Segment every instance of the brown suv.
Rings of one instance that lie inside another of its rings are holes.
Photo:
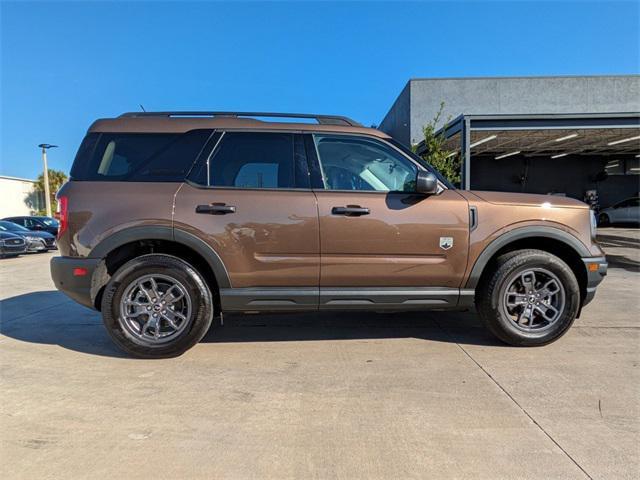
[[[117,118],[97,120],[90,128],[72,165],[71,180],[58,191],[61,219],[58,244],[62,256],[52,259],[51,272],[57,288],[84,305],[101,310],[108,333],[121,348],[138,357],[165,357],[179,355],[199,341],[208,330],[214,316],[226,312],[349,310],[387,311],[465,309],[475,306],[493,334],[511,345],[542,345],[561,337],[593,296],[607,269],[604,253],[595,242],[595,223],[588,206],[574,199],[551,196],[456,190],[429,165],[387,135],[343,117],[287,114],[245,114],[229,112],[128,113]]]

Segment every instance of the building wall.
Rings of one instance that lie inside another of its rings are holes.
[[[576,76],[530,77],[461,78],[439,79],[412,79],[407,84],[381,124],[379,128],[405,144],[418,143],[421,139],[423,126],[434,118],[442,101],[446,104],[441,124],[462,114],[502,114],[607,113],[640,112],[640,75],[623,75],[618,76]]]
[[[8,177],[0,177],[0,197],[3,199],[0,202],[0,219],[9,216],[29,215],[41,207],[43,200],[42,196],[35,192],[35,182],[31,180]]]
[[[410,81],[405,86],[378,128],[405,144],[409,146],[410,111]]]

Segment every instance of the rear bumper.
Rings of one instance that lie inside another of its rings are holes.
[[[582,304],[584,306],[591,302],[595,296],[597,287],[602,281],[607,274],[608,263],[603,255],[602,257],[590,257],[582,258],[587,274],[587,279],[586,294]]]
[[[93,304],[91,292],[93,274],[100,260],[99,259],[67,257],[53,257],[50,262],[51,276],[56,288],[77,302],[90,308],[95,308]],[[86,269],[86,274],[78,275],[77,269]]]

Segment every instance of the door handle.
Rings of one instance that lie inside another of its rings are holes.
[[[236,212],[236,207],[223,204],[210,204],[208,205],[198,205],[194,211],[199,214],[223,215],[227,214],[231,214]]]
[[[370,212],[369,208],[353,205],[349,205],[345,207],[332,207],[332,215],[358,216],[364,215],[368,215]]]

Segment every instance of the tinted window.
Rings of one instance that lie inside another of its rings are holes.
[[[397,151],[381,142],[361,137],[321,135],[314,135],[322,169],[325,187],[332,190],[389,191],[403,191],[414,192],[417,167]]]
[[[195,182],[206,185],[217,187],[248,188],[298,188],[308,186],[308,178],[302,178],[300,173],[302,162],[307,163],[303,153],[297,153],[304,150],[301,139],[294,142],[294,134],[284,133],[226,132],[208,160],[209,169],[207,177],[207,162],[203,160],[201,167],[191,178]]]
[[[10,221],[19,225],[24,226],[25,224],[26,223],[24,218],[19,218],[9,218],[8,221]]]
[[[208,130],[195,130],[182,134],[125,134],[113,133],[89,134],[82,143],[71,171],[71,176],[74,180],[162,182],[183,181],[212,131]]]

